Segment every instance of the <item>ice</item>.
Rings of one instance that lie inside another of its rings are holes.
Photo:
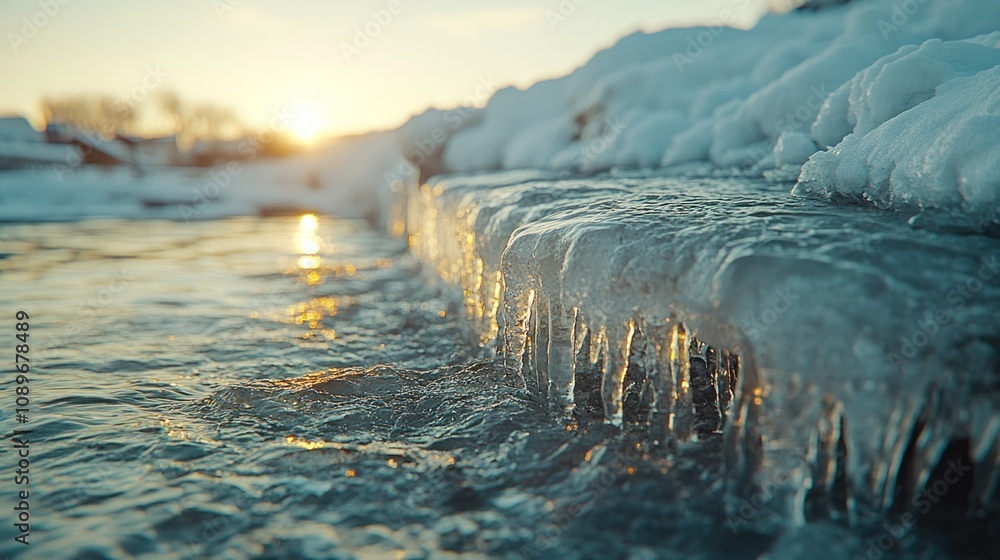
[[[12,116],[0,116],[0,140],[7,141],[36,142],[42,142],[43,138],[42,134],[34,129],[28,121],[22,117]]]
[[[557,415],[596,417],[624,429],[648,429],[651,444],[669,447],[725,433],[732,519],[758,530],[776,530],[825,516],[862,524],[917,494],[939,462],[959,456],[978,465],[971,508],[992,499],[1000,469],[1000,394],[994,377],[1000,358],[995,341],[1000,333],[1000,254],[991,239],[911,229],[904,217],[788,196],[784,187],[758,182],[610,176],[579,180],[534,171],[438,178],[410,191],[409,234],[411,249],[462,292],[466,310],[485,347],[501,354],[515,381],[548,404]]]

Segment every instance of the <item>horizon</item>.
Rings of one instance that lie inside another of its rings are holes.
[[[117,0],[103,4],[100,10],[85,11],[69,0],[56,0],[46,9],[38,2],[5,3],[0,7],[8,53],[0,59],[0,69],[5,75],[26,76],[0,90],[0,114],[25,116],[35,128],[43,128],[42,99],[96,94],[122,100],[131,107],[142,106],[135,133],[146,137],[173,133],[170,121],[141,105],[169,91],[188,105],[207,105],[232,110],[238,122],[250,129],[261,129],[274,111],[288,110],[297,116],[291,131],[305,142],[393,129],[425,110],[484,105],[495,90],[510,86],[524,89],[537,82],[567,74],[627,35],[673,27],[718,24],[728,10],[727,25],[749,28],[767,11],[768,0],[714,0],[696,5],[679,1],[636,0],[625,7],[583,0],[542,2],[480,2],[473,7],[455,0],[441,0],[428,5],[405,0],[382,0],[335,6],[312,0],[291,7],[272,2],[217,0],[209,4],[187,1],[140,6]],[[482,83],[495,84],[484,93]]]

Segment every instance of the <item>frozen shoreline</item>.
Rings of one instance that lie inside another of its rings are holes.
[[[495,348],[521,376],[521,382],[564,414],[594,414],[584,404],[597,398],[599,415],[612,424],[648,424],[651,438],[674,442],[696,439],[699,431],[725,427],[728,449],[727,478],[735,510],[769,486],[764,505],[746,523],[762,531],[803,524],[816,511],[857,524],[919,493],[935,468],[958,453],[979,469],[968,499],[982,507],[993,507],[1000,468],[1000,395],[990,377],[1000,358],[994,341],[1000,336],[1000,248],[991,238],[912,230],[903,217],[787,196],[782,188],[757,181],[596,178],[559,179],[537,173],[516,172],[439,178],[410,192],[410,248],[464,295],[467,313],[488,348]],[[738,354],[738,386],[731,367]]]

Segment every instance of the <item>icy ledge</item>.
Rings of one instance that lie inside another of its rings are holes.
[[[559,178],[538,171],[441,178],[409,191],[407,225],[411,249],[463,292],[467,314],[482,335],[484,345],[505,357],[515,380],[550,403],[556,414],[599,417],[628,429],[648,429],[652,445],[672,445],[724,432],[727,486],[733,520],[770,531],[825,516],[863,523],[893,508],[912,509],[935,467],[957,459],[976,466],[967,489],[953,492],[972,512],[995,506],[1000,465],[1000,384],[997,379],[1000,317],[1000,245],[988,238],[910,229],[901,217],[788,196],[786,190],[762,183],[617,177],[586,179]]]

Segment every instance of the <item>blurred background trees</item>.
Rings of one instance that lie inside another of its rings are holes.
[[[161,129],[164,134],[176,135],[181,144],[192,144],[198,140],[216,140],[236,138],[247,134],[246,128],[230,108],[210,103],[193,103],[182,99],[174,92],[168,91],[138,102],[102,94],[84,94],[56,97],[43,97],[40,102],[43,115],[47,123],[58,123],[72,126],[81,130],[96,132],[105,137],[138,135],[140,131],[150,129],[150,123],[161,124],[152,128]]]

